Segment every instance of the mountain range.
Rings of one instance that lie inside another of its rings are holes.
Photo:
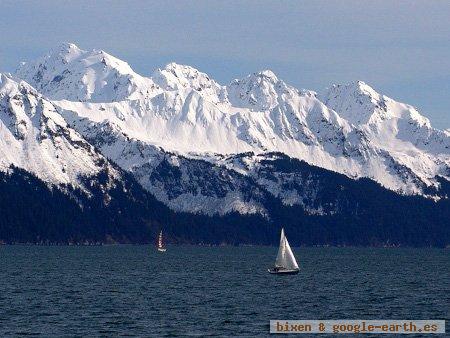
[[[37,60],[20,64],[14,74],[0,74],[0,155],[1,189],[9,192],[12,186],[19,187],[0,205],[10,216],[9,221],[0,221],[0,240],[7,242],[144,242],[152,240],[159,228],[168,229],[168,236],[175,242],[220,243],[273,243],[273,237],[283,223],[295,244],[367,245],[372,244],[448,245],[450,241],[450,188],[450,132],[435,129],[417,109],[381,94],[362,81],[328,87],[321,93],[297,89],[281,80],[270,69],[254,73],[225,85],[219,84],[206,74],[189,66],[171,63],[147,77],[138,74],[126,63],[101,50],[85,51],[70,43],[63,43]],[[41,215],[35,233],[27,231],[26,223],[35,224],[34,211],[46,207],[34,202],[28,218],[14,216],[29,206],[20,204],[31,185],[40,189],[47,203],[62,203],[73,211],[59,213],[62,224],[48,233],[48,225],[56,220],[50,211]],[[16,214],[7,208],[13,200],[17,206]],[[106,215],[100,221],[95,219],[98,214]]]

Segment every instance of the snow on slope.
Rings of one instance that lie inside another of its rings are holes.
[[[176,154],[167,152],[162,149],[147,143],[129,137],[118,128],[107,120],[98,124],[94,124],[86,119],[80,120],[77,114],[66,110],[65,115],[67,120],[79,130],[88,141],[98,149],[108,158],[112,160],[124,169],[132,173],[139,183],[159,200],[174,210],[188,212],[199,212],[210,215],[217,214],[224,214],[234,211],[244,214],[252,214],[257,213],[265,215],[266,211],[259,200],[268,193],[251,185],[245,177],[235,171],[220,167],[208,161],[187,158]]]
[[[21,64],[16,72],[16,76],[24,80],[50,99],[65,99],[75,101],[108,102],[142,97],[148,94],[156,88],[151,80],[135,73],[127,63],[116,58],[101,50],[94,50],[89,52],[79,49],[76,45],[69,43],[64,43],[34,62]]]
[[[207,75],[189,66],[181,65],[174,63],[170,63],[165,68],[156,70],[152,76],[153,81],[165,91],[171,91],[176,90],[181,91],[186,91],[190,92],[193,89],[203,97],[214,103],[219,103],[225,100],[226,93],[225,88],[221,86]]]
[[[8,171],[11,165],[23,169],[34,174],[44,181],[56,184],[70,184],[83,188],[80,179],[97,174],[107,166],[107,162],[104,157],[95,151],[93,146],[84,140],[78,133],[68,126],[53,104],[45,99],[34,89],[25,82],[13,79],[10,75],[0,74],[0,171]]]
[[[430,179],[437,175],[448,176],[448,170],[450,166],[450,137],[445,132],[432,128],[428,119],[423,116],[412,106],[397,102],[386,96],[379,94],[364,82],[359,81],[344,85],[339,85],[331,87],[320,97],[325,104],[358,128],[366,133],[373,144],[389,153],[392,157],[418,174],[423,181],[432,184]]]
[[[20,66],[17,75],[33,83],[64,110],[63,114],[81,133],[100,134],[106,126],[124,137],[121,142],[111,141],[114,146],[107,149],[107,156],[128,170],[152,161],[150,156],[140,154],[128,155],[126,162],[121,154],[130,148],[126,140],[133,140],[160,150],[175,152],[188,157],[204,158],[214,162],[215,154],[231,155],[251,151],[257,154],[273,151],[280,152],[318,166],[354,177],[369,177],[394,190],[409,194],[421,193],[425,186],[436,184],[435,175],[449,176],[449,134],[430,127],[429,121],[418,113],[416,109],[383,96],[361,81],[344,86],[335,86],[319,97],[312,91],[300,91],[278,79],[273,72],[266,70],[232,82],[227,86],[221,86],[207,75],[191,67],[172,63],[156,71],[151,78],[144,78],[133,72],[127,64],[103,52],[85,52],[72,45],[66,45],[60,50],[54,51],[38,61]],[[107,55],[108,62],[104,63],[101,55]],[[62,80],[54,82],[57,75],[63,76]]]
[[[445,132],[432,128],[429,120],[420,114],[414,107],[407,104],[397,102],[390,98],[376,92],[369,86],[360,80],[346,85],[335,85],[328,89],[324,95],[320,97],[327,106],[334,110],[342,117],[354,125],[365,129],[373,134],[373,140],[382,143],[388,136],[389,142],[384,142],[383,146],[387,146],[391,142],[393,137],[397,138],[401,141],[410,142],[415,146],[424,150],[437,154],[441,153],[448,154],[450,145],[448,136]]]

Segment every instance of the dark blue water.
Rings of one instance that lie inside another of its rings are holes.
[[[116,336],[120,335],[141,336],[253,336],[268,335],[269,319],[450,319],[450,251],[441,249],[302,248],[293,249],[301,266],[301,274],[294,276],[273,276],[266,272],[275,259],[277,247],[170,247],[165,254],[159,254],[150,246],[60,247],[14,246],[0,246],[0,336],[38,335],[47,336]]]

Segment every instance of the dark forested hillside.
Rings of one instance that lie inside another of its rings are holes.
[[[262,244],[271,241],[267,234],[267,223],[260,217],[246,217],[238,214],[225,217],[211,217],[173,212],[143,189],[128,174],[123,173],[125,180],[116,182],[116,186],[108,191],[107,195],[101,190],[102,180],[107,180],[107,175],[101,174],[91,180],[97,184],[98,188],[94,185],[90,197],[78,190],[66,186],[63,191],[55,187],[50,187],[28,172],[16,168],[11,174],[0,173],[0,241],[4,243],[59,243],[63,244],[106,243],[144,243],[153,242],[162,227],[169,236],[169,241],[185,243],[237,243],[241,242]],[[262,235],[254,236],[260,231]]]
[[[317,199],[324,201],[339,200],[339,207],[335,213],[323,215],[309,215],[298,205],[286,206],[276,197],[267,197],[264,203],[269,213],[269,219],[256,215],[229,214],[225,216],[209,216],[173,212],[147,192],[129,175],[124,172],[124,180],[116,182],[114,187],[106,193],[102,190],[102,181],[107,179],[107,174],[101,174],[94,178],[90,197],[78,190],[67,187],[62,188],[50,187],[27,172],[16,169],[10,174],[0,173],[0,240],[4,243],[146,243],[153,242],[158,231],[163,228],[168,237],[168,241],[173,243],[232,244],[277,244],[280,226],[284,226],[293,245],[392,245],[415,246],[446,246],[450,244],[450,204],[448,198],[436,202],[420,197],[402,196],[385,189],[369,179],[352,180],[344,176],[322,169],[310,166],[303,162],[286,158],[268,163],[280,172],[314,177],[320,181]],[[450,195],[450,183],[442,179],[440,193]]]

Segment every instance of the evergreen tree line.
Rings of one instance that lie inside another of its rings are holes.
[[[322,190],[318,197],[324,201],[339,199],[338,212],[327,215],[313,215],[306,213],[300,205],[287,206],[275,197],[264,202],[270,216],[230,214],[223,216],[209,216],[186,213],[176,213],[157,200],[145,190],[128,174],[109,191],[107,197],[99,184],[94,186],[90,197],[81,191],[68,186],[61,190],[47,185],[29,173],[17,168],[10,174],[0,173],[0,241],[6,243],[76,244],[107,243],[153,243],[159,231],[163,229],[169,242],[176,243],[209,244],[244,244],[277,245],[281,226],[285,228],[292,245],[331,245],[364,246],[372,245],[433,246],[444,247],[450,245],[450,202],[446,197],[436,202],[419,196],[402,196],[384,188],[369,179],[352,180],[342,175],[306,165],[299,161],[281,160],[277,165],[319,175],[323,181]],[[441,179],[441,193],[450,197],[450,185],[448,181]],[[105,182],[109,179],[106,173],[101,173],[94,179],[98,182]]]

